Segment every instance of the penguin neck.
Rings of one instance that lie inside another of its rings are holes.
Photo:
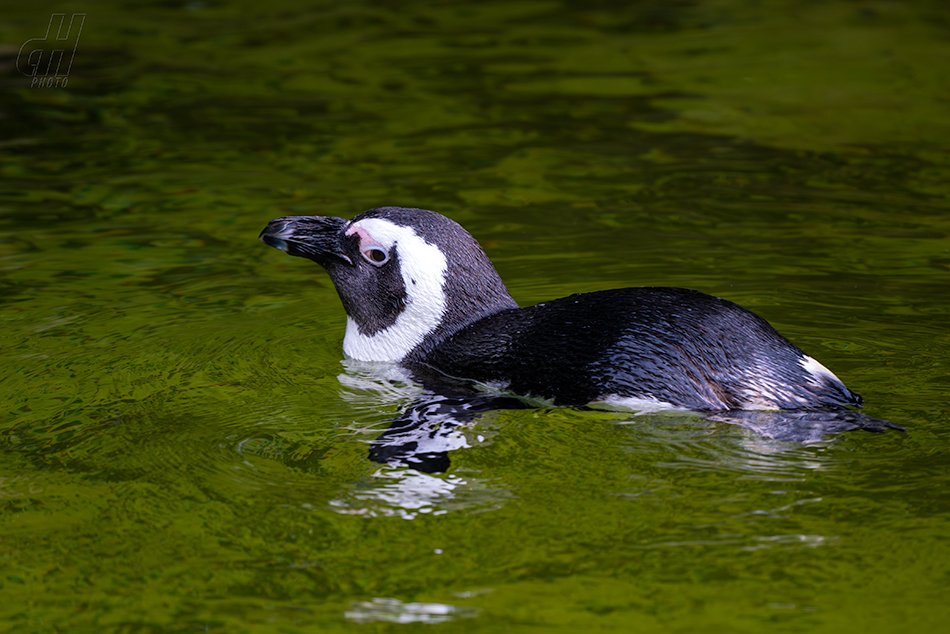
[[[458,285],[466,288],[464,293],[453,292],[458,290],[452,282],[447,282],[439,294],[429,293],[423,296],[414,296],[410,293],[403,311],[391,326],[369,336],[349,314],[346,320],[346,333],[343,339],[343,352],[352,359],[390,363],[397,363],[423,358],[443,341],[469,325],[496,313],[518,307],[499,277],[497,284],[473,283]]]
[[[350,358],[363,361],[398,363],[411,359],[420,359],[442,342],[467,326],[484,318],[502,311],[519,307],[506,291],[504,296],[492,297],[492,303],[477,302],[478,298],[466,297],[466,301],[452,304],[443,297],[440,301],[409,301],[404,311],[391,326],[368,336],[351,316],[347,316],[346,327],[343,345],[344,353]]]
[[[437,327],[428,332],[421,342],[401,360],[405,362],[420,361],[441,343],[468,326],[494,314],[519,307],[494,269],[490,267],[490,276],[483,269],[481,277],[452,275],[447,278],[446,292],[449,299],[446,311]]]

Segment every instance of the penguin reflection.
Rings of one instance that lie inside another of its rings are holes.
[[[450,452],[470,447],[463,431],[471,427],[481,415],[494,410],[527,409],[537,407],[515,398],[484,396],[445,396],[433,394],[425,398],[419,398],[402,412],[371,444],[368,455],[371,461],[396,467],[408,467],[424,473],[446,472],[450,466]],[[754,411],[736,410],[708,413],[703,416],[706,420],[740,426],[780,451],[788,448],[788,443],[809,444],[824,441],[829,434],[861,430],[878,433],[891,429],[903,430],[888,421],[867,416],[859,412],[844,409],[820,411]],[[683,412],[684,425],[695,419],[697,413]],[[641,414],[631,413],[632,421]]]

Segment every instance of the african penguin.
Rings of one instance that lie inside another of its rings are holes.
[[[307,258],[326,268],[348,315],[343,346],[346,355],[357,360],[395,363],[407,369],[420,383],[490,388],[563,406],[587,405],[635,410],[677,408],[702,411],[782,409],[820,409],[862,405],[862,398],[848,389],[832,372],[789,342],[763,319],[736,304],[695,291],[677,288],[639,287],[585,293],[519,308],[477,241],[457,223],[440,214],[422,209],[383,207],[364,212],[349,221],[336,217],[292,216],[273,219],[259,236],[262,241],[291,255]]]

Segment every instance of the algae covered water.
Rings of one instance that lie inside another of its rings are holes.
[[[152,632],[469,631],[936,631],[947,626],[950,340],[950,95],[947,12],[939,2],[866,3],[797,1],[653,3],[299,3],[34,3],[5,7],[0,24],[0,632]],[[760,314],[864,397],[867,414],[899,423],[907,432],[831,434],[805,443],[781,441],[745,427],[687,415],[640,415],[550,408],[492,411],[458,432],[446,472],[427,473],[368,461],[370,444],[416,396],[418,389],[342,357],[343,311],[328,278],[317,265],[267,249],[256,237],[270,219],[284,215],[351,215],[382,204],[432,208],[460,222],[481,242],[521,306],[582,291],[640,285],[682,286],[730,299]],[[83,23],[62,48],[71,59],[66,86],[33,84],[47,67],[29,65],[55,50],[43,36],[55,13]]]

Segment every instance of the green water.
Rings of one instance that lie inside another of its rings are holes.
[[[561,4],[545,2],[295,4],[248,2],[19,3],[4,5],[0,31],[0,632],[295,632],[340,631],[937,632],[949,623],[950,335],[950,14],[941,2],[658,2]],[[867,414],[899,422],[908,432],[842,434],[811,444],[780,443],[741,428],[687,416],[639,416],[557,409],[492,412],[464,431],[469,447],[453,451],[448,472],[428,475],[367,461],[368,444],[412,396],[342,365],[343,310],[320,267],[267,248],[255,239],[268,220],[286,214],[350,215],[382,204],[426,207],[451,215],[478,237],[522,305],[579,291],[634,285],[681,285],[737,301],[761,314],[865,397]],[[21,44],[42,36],[52,12],[88,14],[66,88],[37,88],[15,69]]]

